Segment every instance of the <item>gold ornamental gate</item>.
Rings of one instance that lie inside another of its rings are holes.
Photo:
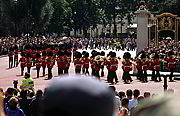
[[[179,36],[178,32],[179,34],[180,18],[180,17],[176,16],[178,15],[174,15],[170,13],[164,13],[160,15],[158,15],[155,17],[153,17],[149,18],[149,25],[148,23],[149,31],[149,43],[152,40],[154,40],[155,44],[156,47],[159,43],[159,35],[161,31],[172,31],[174,36],[174,39],[176,42],[177,43]]]

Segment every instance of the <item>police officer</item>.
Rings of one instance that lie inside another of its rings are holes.
[[[35,89],[34,88],[34,82],[32,78],[31,78],[29,73],[25,73],[24,80],[23,78],[22,82],[20,86],[20,89],[31,90]]]

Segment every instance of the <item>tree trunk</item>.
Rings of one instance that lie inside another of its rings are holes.
[[[117,36],[117,28],[116,19],[116,15],[114,11],[113,18],[114,27],[113,34],[113,38],[116,38]]]

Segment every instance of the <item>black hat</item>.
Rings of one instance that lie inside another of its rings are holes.
[[[48,56],[53,56],[53,52],[51,51],[49,51],[48,54]]]
[[[123,56],[124,59],[130,59],[131,58],[131,54],[129,52],[125,52]]]
[[[140,56],[141,59],[143,59],[147,57],[145,53],[142,53]]]
[[[173,51],[169,51],[168,54],[169,57],[175,54],[174,53]]]
[[[89,57],[89,53],[87,51],[85,55],[83,56],[88,57]]]
[[[105,52],[103,51],[101,51],[101,56],[105,56]]]
[[[75,58],[81,58],[82,56],[83,55],[79,52],[76,52],[75,54]]]
[[[39,52],[37,52],[36,55],[37,58],[40,58],[41,56]]]
[[[110,55],[112,56],[110,57],[116,57],[116,53],[114,52],[113,51]]]
[[[87,78],[78,77],[74,78],[60,78],[59,80],[55,80],[46,90],[44,97],[42,106],[43,116],[54,116],[58,114],[62,115],[63,116],[112,116],[114,111],[114,93],[103,83],[91,78]]]

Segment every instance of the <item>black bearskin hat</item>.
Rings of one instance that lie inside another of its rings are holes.
[[[82,56],[83,55],[79,52],[76,52],[75,54],[75,58],[81,58]]]
[[[105,52],[103,50],[101,53],[101,56],[105,56]]]
[[[23,52],[21,52],[21,56],[25,56],[25,53]]]
[[[84,57],[87,52],[85,51],[84,51],[83,50],[82,54]]]
[[[155,53],[154,58],[155,59],[159,59],[160,57],[158,53]]]
[[[83,56],[88,57],[89,57],[89,53],[87,51],[85,55]]]
[[[116,53],[114,52],[112,52],[111,55],[111,57],[116,57]]]
[[[51,51],[49,51],[48,54],[48,56],[53,56],[53,52]]]
[[[143,52],[140,56],[141,59],[147,58],[146,54],[144,53]]]
[[[129,52],[125,52],[123,56],[124,59],[130,59],[131,58],[131,54]]]
[[[173,51],[169,51],[168,54],[169,57],[175,54],[174,53]]]
[[[40,58],[41,56],[39,52],[37,52],[36,55],[37,58]]]

